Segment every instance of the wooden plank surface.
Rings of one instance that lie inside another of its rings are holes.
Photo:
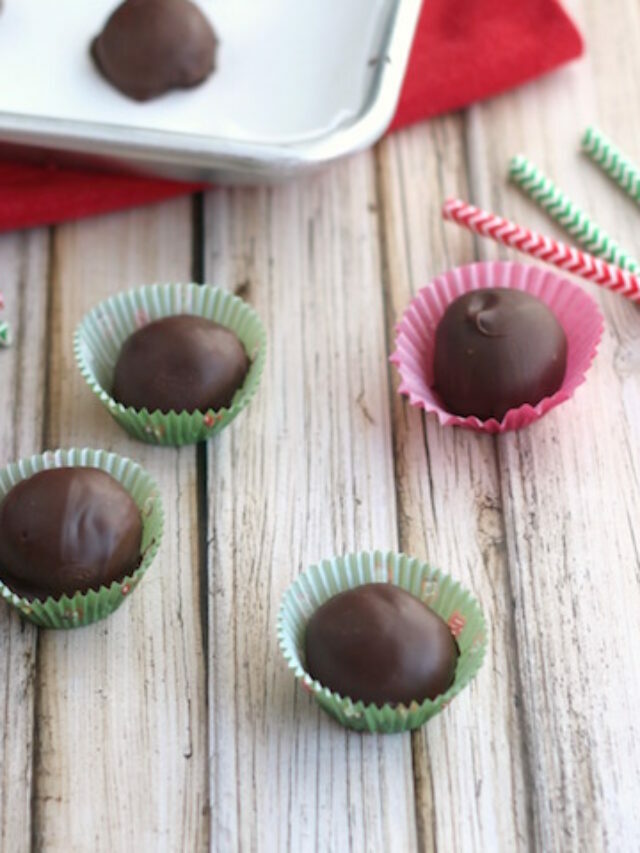
[[[462,850],[491,850],[498,840],[504,850],[517,850],[528,839],[528,806],[524,734],[518,705],[519,683],[518,662],[512,654],[514,633],[495,442],[492,437],[459,430],[443,429],[395,394],[393,404],[397,499],[401,549],[426,559],[468,585],[482,603],[490,627],[488,661],[475,682],[445,712],[413,736],[419,827],[423,849]],[[392,136],[379,147],[380,203],[383,211],[389,309],[388,332],[392,348],[395,326],[412,297],[439,271],[474,259],[469,234],[443,225],[436,201],[448,193],[468,196],[463,121],[458,116]],[[393,386],[399,386],[398,374],[393,369]]]
[[[50,338],[46,442],[48,446],[101,446],[135,458],[154,475],[164,498],[165,532],[161,550],[139,589],[109,620],[75,632],[40,632],[37,676],[37,744],[34,773],[35,846],[39,849],[72,851],[203,850],[208,840],[206,773],[205,672],[200,617],[197,524],[196,452],[193,446],[180,451],[143,445],[127,437],[93,397],[72,362],[72,334],[83,313],[109,293],[157,280],[183,280],[191,278],[191,200],[182,200],[156,208],[65,226],[56,230],[53,247],[52,288],[52,330]]]
[[[606,320],[605,336],[588,383],[577,392],[575,399],[526,431],[500,438],[497,443],[508,555],[516,625],[515,644],[522,683],[522,702],[530,764],[534,843],[537,849],[635,850],[640,840],[633,804],[640,789],[640,745],[637,710],[640,702],[640,662],[627,652],[640,642],[639,557],[635,529],[639,497],[637,448],[640,383],[639,371],[619,366],[640,361],[637,307],[585,284],[601,304]],[[541,165],[631,251],[637,251],[638,209],[634,211],[577,150],[582,129],[591,121],[609,129],[640,158],[638,143],[620,133],[620,105],[606,97],[599,100],[596,68],[609,47],[594,38],[588,58],[525,93],[515,93],[472,109],[467,129],[475,201],[531,226],[560,234],[535,207],[501,179],[510,156],[522,150],[541,160]],[[574,11],[591,32],[610,27],[611,13],[602,4],[576,3]],[[640,62],[634,57],[633,76],[620,75],[620,85],[629,85],[628,96],[636,91]],[[624,29],[637,27],[640,20],[637,5],[627,4]],[[495,247],[487,246],[482,253],[495,258]],[[621,205],[627,213],[626,228],[619,213]]]
[[[398,377],[388,363],[395,323],[417,289],[445,268],[477,258],[516,257],[440,221],[441,198],[454,192],[546,232],[561,233],[505,180],[508,158],[519,151],[531,156],[631,251],[638,253],[638,210],[577,151],[582,126],[595,121],[640,162],[640,115],[637,110],[640,57],[630,46],[640,37],[640,9],[633,0],[620,0],[615,11],[593,0],[568,0],[590,46],[585,60],[468,111],[395,134],[376,147],[311,177],[271,189],[215,190],[207,195],[202,220],[188,200],[0,240],[0,288],[17,313],[18,343],[0,356],[0,379],[11,416],[0,418],[0,464],[45,446],[87,444],[109,447],[139,460],[159,479],[168,520],[162,552],[138,592],[108,621],[75,633],[39,632],[0,609],[0,851],[287,850],[626,851],[640,848],[636,803],[640,784],[640,664],[634,651],[640,637],[640,557],[636,520],[640,515],[640,321],[637,308],[585,284],[601,305],[607,325],[598,360],[576,398],[524,432],[495,438],[439,427],[396,396]],[[306,564],[337,552],[371,547],[398,548],[428,559],[475,589],[489,620],[489,657],[477,680],[443,714],[413,736],[371,737],[348,733],[332,722],[294,684],[276,648],[275,619],[282,591]],[[156,450],[128,440],[84,387],[71,358],[71,335],[80,316],[106,294],[156,279],[189,279],[194,274],[237,292],[255,306],[267,326],[270,347],[262,387],[249,409],[204,449]]]
[[[29,234],[4,235],[0,240],[0,268],[2,272],[2,291],[6,305],[3,315],[12,323],[15,339],[13,347],[0,351],[0,387],[3,393],[3,414],[0,418],[0,467],[19,457],[40,451],[43,425],[46,350],[48,237],[46,231],[35,231]],[[0,849],[20,853],[30,849],[32,827],[31,798],[33,755],[33,735],[37,631],[2,604],[0,611]]]
[[[209,447],[209,611],[211,787],[212,845],[219,850],[414,850],[417,845],[410,738],[364,737],[347,733],[322,714],[298,688],[283,665],[274,633],[280,597],[292,578],[309,563],[348,550],[396,544],[396,528],[389,401],[374,166],[370,153],[343,162],[323,175],[270,191],[217,191],[209,197],[206,220],[208,280],[240,291],[259,311],[269,330],[269,356],[263,386],[250,410]]]

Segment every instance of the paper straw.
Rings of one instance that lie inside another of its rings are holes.
[[[633,200],[640,204],[640,171],[636,165],[623,154],[617,146],[594,126],[590,126],[586,129],[581,142],[582,150],[614,180],[618,183]]]
[[[631,272],[638,272],[640,264],[624,250],[596,223],[587,216],[584,211],[553,183],[543,172],[524,156],[519,155],[510,160],[509,177],[516,183],[556,221],[590,252]]]
[[[442,211],[443,218],[454,222],[474,232],[521,251],[602,286],[607,289],[620,294],[634,301],[640,301],[640,278],[634,274],[626,271],[568,245],[520,226],[515,223],[473,206],[459,199],[450,199],[445,202]]]
[[[5,321],[0,321],[0,347],[7,347],[11,345],[12,341],[12,332],[10,324]]]
[[[0,347],[7,347],[11,345],[12,341],[12,330],[9,323],[5,321],[0,321]],[[5,306],[3,294],[0,293],[0,310],[3,310]]]

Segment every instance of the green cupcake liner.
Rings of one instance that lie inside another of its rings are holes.
[[[279,612],[277,629],[280,647],[287,663],[304,689],[311,693],[322,708],[344,726],[354,730],[385,733],[398,733],[418,728],[442,710],[476,675],[483,661],[487,646],[485,621],[481,608],[471,594],[449,576],[414,558],[389,552],[372,551],[345,555],[309,567],[286,591]],[[328,599],[343,591],[372,582],[388,583],[401,587],[422,601],[447,622],[456,639],[460,652],[454,682],[446,692],[435,699],[417,703],[379,706],[355,702],[324,687],[305,671],[304,646],[306,626],[311,615]]]
[[[250,402],[257,390],[266,359],[266,333],[258,316],[247,303],[223,289],[205,285],[175,283],[150,285],[134,290],[114,295],[98,305],[83,318],[74,335],[74,351],[79,368],[88,385],[106,407],[114,419],[133,437],[147,443],[166,446],[180,446],[206,440],[224,429]],[[232,330],[243,344],[251,362],[244,384],[236,393],[229,408],[199,412],[152,412],[126,407],[110,396],[115,365],[124,341],[141,326],[151,321],[178,314],[193,314],[212,320]]]
[[[85,448],[50,451],[14,462],[0,471],[0,503],[16,484],[43,470],[64,467],[81,467],[98,468],[110,474],[127,490],[140,510],[143,524],[140,565],[133,574],[106,587],[56,599],[49,597],[46,601],[36,600],[31,601],[16,594],[0,581],[0,596],[30,621],[43,628],[68,629],[86,626],[106,617],[118,608],[137,586],[157,553],[163,533],[164,515],[158,487],[149,474],[133,461],[110,452]]]

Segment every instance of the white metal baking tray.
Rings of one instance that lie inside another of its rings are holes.
[[[110,86],[95,70],[87,47],[119,0],[8,0],[0,16],[0,141],[35,151],[66,152],[79,159],[130,167],[134,170],[202,180],[238,182],[277,179],[373,144],[387,129],[396,107],[422,0],[198,0],[221,39],[217,73],[196,90],[174,92],[146,104],[130,101]]]

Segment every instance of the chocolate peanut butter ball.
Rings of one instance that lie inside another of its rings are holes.
[[[137,331],[124,342],[115,367],[112,397],[125,406],[151,411],[171,412],[216,410],[230,406],[236,391],[242,386],[249,368],[249,360],[242,344],[232,331],[208,319],[193,315],[175,315],[151,322]]]
[[[100,34],[92,41],[91,54],[102,75],[125,95],[139,101],[147,101],[173,89],[190,88],[204,81],[215,69],[217,41],[216,35],[207,18],[191,0],[125,0],[111,15]]]
[[[434,388],[449,411],[461,416],[476,416],[482,420],[493,418],[501,420],[508,410],[528,403],[533,406],[559,389],[564,379],[567,361],[567,340],[561,325],[549,307],[537,297],[525,292],[508,288],[486,288],[465,293],[449,305],[436,330],[434,361]]]
[[[323,686],[353,701],[379,705],[418,702],[436,698],[453,684],[459,651],[447,623],[418,599],[399,587],[384,583],[370,583],[341,593],[325,602],[312,616],[307,625],[305,639],[306,671]]]
[[[139,509],[127,491],[110,475],[100,469],[67,467],[42,471],[18,483],[7,495],[0,506],[0,578],[8,587],[21,596],[43,600],[50,596],[56,598],[106,586],[133,573],[139,565],[142,534],[142,522]]]

